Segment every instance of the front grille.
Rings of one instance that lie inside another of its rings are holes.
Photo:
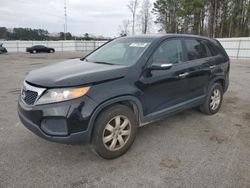
[[[29,105],[33,105],[35,102],[38,96],[38,93],[34,91],[26,90],[27,91],[23,90],[22,92],[23,92],[22,94],[24,102]]]
[[[30,84],[26,82],[24,82],[22,89],[21,95],[22,101],[28,105],[34,105],[39,97],[41,96],[46,89],[46,88],[37,87]]]

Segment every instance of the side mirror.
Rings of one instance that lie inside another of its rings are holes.
[[[150,70],[166,70],[170,69],[173,65],[174,64],[154,64],[156,65],[152,65],[150,68]]]

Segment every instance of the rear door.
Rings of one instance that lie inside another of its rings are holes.
[[[213,65],[212,62],[213,62],[213,58],[211,57],[210,53],[207,48],[205,40],[196,38],[185,38],[184,40],[185,52],[186,64],[187,62],[189,69],[188,67],[187,86],[187,99],[189,100],[205,96],[206,90],[211,74],[211,69]]]
[[[47,50],[48,52],[47,47],[41,45],[41,52],[47,52]]]
[[[210,79],[212,80],[214,77],[221,76],[225,79],[226,82],[224,84],[226,85],[223,85],[225,90],[227,89],[229,80],[229,69],[230,67],[229,62],[229,58],[228,56],[221,45],[220,45],[218,41],[216,45],[216,42],[207,41],[207,43],[206,44],[211,55],[211,58],[208,64],[207,65],[210,69],[212,74]]]

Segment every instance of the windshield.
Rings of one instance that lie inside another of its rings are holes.
[[[136,63],[136,62],[151,43],[153,40],[153,38],[120,38],[112,41],[108,43],[85,58],[86,61],[101,63],[120,65],[132,65]]]

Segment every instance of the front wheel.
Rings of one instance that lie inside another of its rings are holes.
[[[200,106],[200,111],[206,114],[211,115],[212,115],[218,112],[221,106],[223,98],[223,89],[220,83],[214,83],[210,88],[207,95],[205,102]]]
[[[92,142],[93,147],[97,154],[106,159],[112,159],[120,156],[128,150],[132,144],[135,138],[137,130],[137,121],[134,112],[128,107],[123,105],[117,104],[103,111],[98,117],[95,124],[93,137]]]

